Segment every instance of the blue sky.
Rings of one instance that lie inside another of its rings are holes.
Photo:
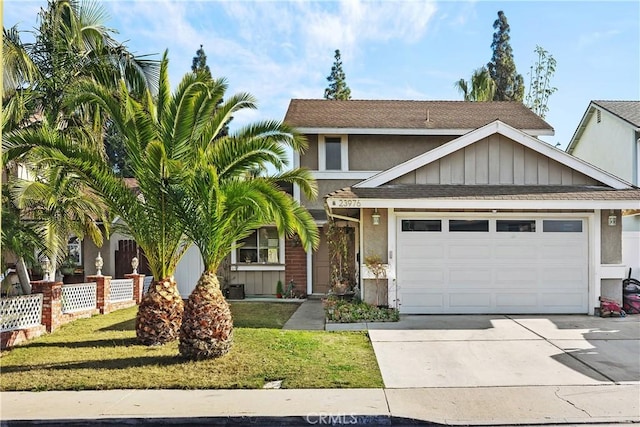
[[[565,148],[589,103],[593,99],[640,100],[640,1],[562,1],[510,2],[476,1],[471,2],[387,1],[199,1],[104,1],[109,17],[106,25],[118,31],[117,40],[124,41],[136,54],[158,54],[169,48],[171,81],[175,85],[190,68],[195,51],[203,43],[213,75],[227,77],[230,92],[250,92],[258,98],[259,110],[235,116],[234,126],[261,119],[283,119],[290,98],[322,98],[336,49],[341,49],[346,78],[354,99],[460,100],[461,96],[453,86],[456,80],[469,77],[474,69],[487,63],[491,56],[492,25],[499,9],[504,11],[511,27],[511,42],[518,71],[529,81],[528,70],[535,60],[534,51],[537,44],[549,51],[559,63],[552,84],[559,89],[551,98],[546,120],[555,128],[556,136],[544,139]],[[37,12],[47,1],[4,0],[4,26],[18,25],[23,31],[35,26]]]

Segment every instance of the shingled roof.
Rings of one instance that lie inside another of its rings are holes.
[[[578,186],[546,185],[542,186],[516,185],[426,185],[404,184],[391,184],[373,188],[364,188],[348,187],[333,192],[325,197],[330,198],[357,199],[446,199],[469,200],[634,200],[640,202],[640,189],[637,188],[618,190],[602,186]]]
[[[300,128],[391,129],[411,129],[416,130],[435,129],[443,130],[447,129],[468,131],[478,128],[496,120],[504,122],[517,129],[534,131],[538,134],[553,134],[552,127],[520,102],[479,102],[457,101],[420,101],[398,100],[356,100],[292,99],[284,120],[287,124]]]
[[[640,127],[640,101],[612,101],[594,100],[593,103],[626,121],[636,127]]]

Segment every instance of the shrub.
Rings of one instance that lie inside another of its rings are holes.
[[[399,321],[399,313],[397,309],[391,308],[385,308],[379,307],[363,302],[352,302],[331,296],[323,301],[323,306],[325,310],[326,317],[329,322],[344,323],[367,322],[374,322]]]

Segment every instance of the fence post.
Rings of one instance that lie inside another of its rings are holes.
[[[31,281],[32,293],[43,293],[42,314],[42,318],[41,322],[46,328],[47,332],[52,332],[58,328],[62,323],[62,282],[40,281]]]
[[[110,296],[110,292],[111,276],[95,275],[87,276],[87,281],[96,283],[96,296],[97,308],[101,314],[107,314],[111,312]]]
[[[142,299],[143,290],[144,282],[145,275],[141,274],[125,274],[124,277],[128,279],[133,279],[133,294],[136,304],[140,303]]]

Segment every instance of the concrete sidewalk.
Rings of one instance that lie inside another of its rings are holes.
[[[322,305],[322,301],[318,299],[307,299],[294,313],[281,329],[286,330],[324,330],[325,324],[325,313]]]
[[[401,389],[221,390],[117,390],[95,391],[21,392],[0,392],[2,425],[20,424],[20,420],[37,420],[40,425],[99,420],[105,423],[199,424],[268,425],[305,425],[338,424],[399,425],[418,424],[479,425],[619,423],[640,423],[640,411],[638,404],[640,385],[621,385],[512,387],[435,388]]]

